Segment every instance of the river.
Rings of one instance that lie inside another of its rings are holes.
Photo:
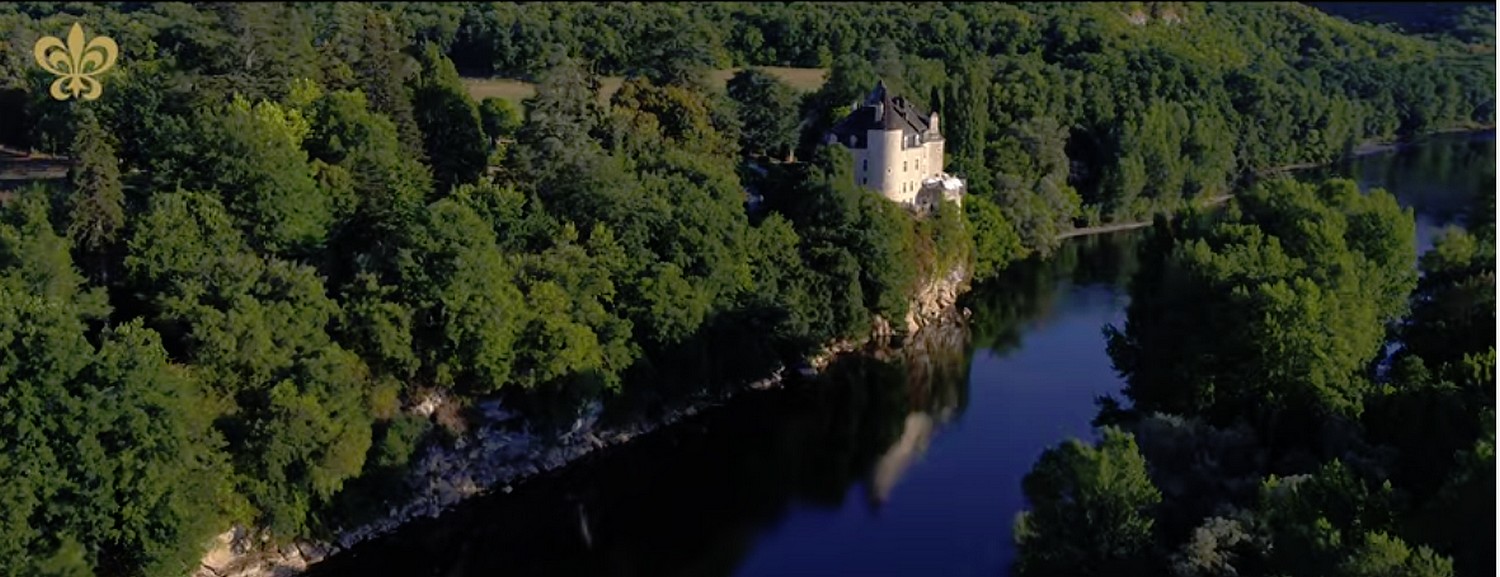
[[[746,394],[730,404],[615,449],[607,450],[506,493],[478,498],[436,519],[421,520],[317,564],[308,574],[315,576],[702,576],[894,575],[1005,576],[1015,553],[1010,527],[1024,504],[1020,481],[1043,451],[1069,437],[1090,438],[1095,396],[1117,392],[1121,385],[1103,348],[1102,326],[1123,323],[1127,283],[1136,266],[1134,252],[1143,230],[1069,240],[1051,259],[1014,265],[1001,280],[977,288],[966,301],[975,314],[959,343],[908,360],[845,359],[830,367],[820,382]],[[1416,211],[1419,252],[1429,247],[1438,228],[1453,222],[1471,193],[1494,190],[1494,132],[1446,137],[1297,174],[1296,178],[1353,177],[1365,188],[1382,186]]]

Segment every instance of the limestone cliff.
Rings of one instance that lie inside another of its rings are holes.
[[[959,296],[970,288],[971,272],[967,266],[960,265],[940,275],[927,279],[921,283],[910,301],[907,313],[903,321],[906,335],[916,335],[925,327],[935,324],[943,324],[954,322],[960,313],[955,307]],[[871,338],[879,342],[893,338],[898,334],[888,320],[877,316],[874,320]]]

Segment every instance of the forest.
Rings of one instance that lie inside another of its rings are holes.
[[[71,159],[67,177],[0,191],[0,479],[0,575],[183,575],[195,569],[206,541],[233,523],[265,528],[276,541],[329,535],[399,496],[401,471],[424,444],[451,441],[460,431],[403,410],[434,389],[468,403],[495,396],[540,411],[566,401],[629,394],[663,400],[701,383],[751,380],[834,341],[867,335],[875,317],[901,318],[917,285],[937,271],[964,264],[982,282],[1024,257],[1053,252],[1057,234],[1076,226],[1150,218],[1232,191],[1243,177],[1271,167],[1331,161],[1367,141],[1409,138],[1437,130],[1493,125],[1493,46],[1411,36],[1333,18],[1298,4],[753,4],[79,3],[14,2],[0,8],[0,146]],[[1336,314],[1321,306],[1376,307],[1333,319],[1355,333],[1392,321],[1415,281],[1371,273],[1397,258],[1382,236],[1390,206],[1343,197],[1353,246],[1255,262],[1273,272],[1209,267],[1199,290],[1285,314]],[[818,145],[818,136],[879,78],[943,116],[951,171],[970,183],[965,203],[922,219],[855,186],[846,149]],[[1382,406],[1377,389],[1455,404],[1464,360],[1422,356],[1377,386],[1350,373],[1368,361],[1366,336],[1328,343],[1339,363],[1311,377],[1283,364],[1289,417],[1266,415],[1268,431],[1297,426],[1304,396],[1337,411]],[[40,35],[61,35],[73,22],[115,39],[122,53],[98,101],[54,101],[29,49]],[[1140,378],[1162,410],[1211,412],[1230,406],[1177,399],[1183,371],[1244,376],[1207,362]],[[1191,254],[1213,264],[1213,247],[1301,231],[1249,232],[1261,217],[1291,218],[1274,194],[1231,230],[1207,232]],[[527,78],[538,90],[522,107],[469,97],[460,75]],[[753,66],[828,67],[828,83],[801,95]],[[1335,277],[1357,288],[1310,304],[1286,287]],[[1286,277],[1253,299],[1223,288],[1233,274]],[[1438,344],[1451,339],[1444,316],[1402,334]],[[1483,242],[1452,240],[1439,267],[1459,267]],[[750,65],[722,88],[704,82],[707,69]],[[607,103],[595,98],[603,74],[628,78]],[[746,211],[745,186],[766,191],[767,210]],[[1286,250],[1322,251],[1323,236]],[[1333,212],[1297,196],[1297,210]]]
[[[1126,383],[1124,399],[1100,398],[1097,442],[1071,440],[1048,450],[1022,482],[1030,507],[1016,519],[1017,575],[1256,575],[1353,577],[1487,575],[1494,574],[1495,256],[1493,183],[1466,210],[1465,226],[1445,229],[1428,252],[1416,258],[1413,215],[1381,189],[1362,195],[1353,181],[1336,179],[1317,185],[1277,178],[1235,198],[1224,214],[1160,218],[1140,251],[1143,267],[1133,278],[1125,324],[1106,328],[1109,356]]]

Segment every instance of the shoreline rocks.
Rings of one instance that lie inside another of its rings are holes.
[[[362,542],[391,532],[412,520],[436,517],[470,498],[493,491],[509,493],[513,486],[546,472],[557,470],[594,451],[623,443],[722,404],[741,392],[784,387],[787,368],[778,369],[768,377],[713,393],[699,393],[666,410],[661,418],[605,428],[598,423],[604,407],[599,401],[589,402],[568,431],[548,442],[525,422],[493,400],[476,404],[481,420],[450,446],[434,444],[414,462],[408,475],[412,497],[404,503],[392,505],[384,517],[361,526],[341,531],[331,543],[302,540],[277,548],[268,547],[269,537],[264,532],[236,526],[216,537],[192,577],[290,577],[306,570],[309,566]],[[927,328],[962,323],[965,315],[955,307],[958,296],[969,288],[968,269],[959,267],[925,285],[915,295],[905,320],[907,338]],[[886,328],[859,342],[841,341],[831,343],[808,363],[814,372],[822,372],[835,357],[863,350],[888,348],[892,337],[888,321],[876,317],[877,328],[883,323]],[[430,417],[450,412],[455,401],[440,394],[430,394],[407,410]]]

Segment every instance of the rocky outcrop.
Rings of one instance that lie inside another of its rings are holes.
[[[967,267],[961,265],[921,284],[909,303],[907,314],[902,320],[904,331],[900,333],[909,336],[918,334],[926,327],[937,324],[948,324],[959,320],[962,312],[955,308],[958,297],[969,289],[971,277]],[[888,342],[897,337],[898,333],[888,320],[878,315],[873,318],[870,340],[882,343]]]
[[[339,531],[335,541],[328,543],[301,541],[278,548],[268,547],[268,539],[254,539],[246,529],[237,527],[219,536],[193,577],[286,577],[300,573],[309,565],[360,542],[391,531],[409,521],[424,517],[436,517],[456,504],[490,489],[510,493],[513,484],[562,466],[594,450],[624,442],[728,400],[728,393],[695,397],[666,412],[660,420],[610,428],[597,423],[603,407],[597,402],[589,404],[567,432],[553,439],[545,439],[528,424],[493,401],[479,404],[480,423],[449,446],[435,445],[415,462],[407,478],[414,496],[405,503],[391,507],[386,515],[373,523]],[[451,400],[438,396],[429,396],[407,410],[421,414],[438,415]],[[746,390],[779,387],[783,377],[779,370],[767,378],[745,385]]]
[[[597,401],[583,409],[568,431],[552,438],[544,438],[526,422],[494,401],[478,404],[479,418],[451,445],[436,444],[415,461],[408,475],[412,498],[391,508],[378,520],[362,526],[339,530],[334,541],[326,543],[303,541],[275,548],[266,534],[237,527],[218,536],[194,577],[288,577],[304,571],[308,566],[367,539],[390,532],[404,523],[423,517],[435,517],[464,500],[492,489],[508,493],[513,485],[545,472],[555,470],[594,450],[619,444],[727,401],[736,391],[732,387],[717,393],[704,393],[684,401],[656,420],[611,427],[598,423],[603,407]],[[925,328],[962,319],[954,307],[958,296],[968,288],[968,270],[960,267],[922,285],[914,297],[905,320],[908,335],[916,335]],[[891,335],[889,323],[877,317],[875,334],[861,341],[833,342],[809,362],[815,371],[823,369],[835,356],[883,344]],[[456,402],[436,392],[417,401],[406,410],[441,421],[445,415],[456,415]],[[763,379],[747,384],[738,390],[755,390],[779,387],[784,382],[782,369]]]
[[[951,323],[957,320],[955,308],[958,298],[970,289],[971,271],[965,266],[961,265],[923,285],[913,299],[906,318],[907,334],[914,335],[930,325]]]

